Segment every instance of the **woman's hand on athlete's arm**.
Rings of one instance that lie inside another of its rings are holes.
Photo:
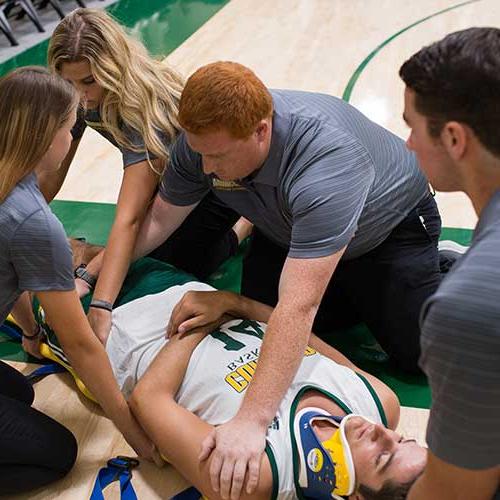
[[[47,321],[55,332],[72,366],[99,403],[108,417],[112,420],[128,442],[141,457],[151,461],[158,461],[158,454],[152,442],[134,418],[128,405],[120,391],[115,379],[106,353],[103,347],[92,332],[75,291],[49,291],[36,293],[45,312]]]
[[[120,290],[130,265],[140,228],[158,184],[158,177],[146,160],[126,167],[118,199],[116,214],[106,248],[87,265],[87,272],[98,277],[93,298],[113,304]],[[110,332],[111,322],[111,313],[101,309],[90,308],[88,315],[89,322],[100,340],[104,345]],[[153,160],[155,170],[161,171],[162,165],[160,160]]]

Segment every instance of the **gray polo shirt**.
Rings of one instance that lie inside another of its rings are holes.
[[[127,138],[134,146],[136,150],[120,146],[112,135],[102,124],[100,114],[98,110],[89,110],[85,113],[80,109],[78,115],[77,120],[72,130],[72,136],[74,140],[81,139],[86,127],[89,126],[95,130],[120,150],[122,155],[123,167],[125,168],[133,164],[143,161],[156,159],[156,156],[152,153],[147,151],[142,135],[137,131],[122,123],[121,130]],[[169,149],[170,143],[164,134],[160,134],[167,150]]]
[[[483,211],[475,231],[472,244],[467,253],[456,263],[435,294],[427,300],[422,312],[422,350],[420,364],[429,379],[433,400],[427,432],[428,444],[433,453],[443,461],[467,469],[484,469],[500,465],[500,191],[497,191]]]
[[[38,187],[36,175],[32,173],[18,183],[6,199],[0,205],[0,325],[4,321],[18,297],[24,291],[65,291],[74,289],[71,250],[62,225],[49,208]]]
[[[297,258],[314,258],[332,254],[349,245],[345,255],[346,259],[360,256],[382,243],[392,230],[429,192],[427,182],[419,170],[415,156],[408,151],[403,141],[388,131],[372,122],[357,110],[340,99],[322,94],[282,90],[272,92],[274,106],[272,139],[269,155],[262,167],[250,176],[237,182],[224,182],[211,175],[203,174],[201,157],[190,149],[182,133],[171,150],[171,163],[164,173],[159,194],[166,200],[176,205],[188,205],[198,202],[210,189],[226,204],[251,221],[273,241],[285,248],[289,248],[289,256]]]

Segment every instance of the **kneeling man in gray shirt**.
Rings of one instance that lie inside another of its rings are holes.
[[[451,35],[417,53],[402,66],[400,74],[406,84],[404,117],[411,129],[408,146],[416,152],[422,168],[435,188],[444,191],[463,191],[468,195],[479,218],[471,248],[455,265],[438,290],[426,303],[422,312],[422,345],[421,366],[428,376],[432,391],[433,400],[427,432],[429,455],[427,467],[410,492],[409,500],[487,500],[500,498],[500,136],[500,30],[495,28],[471,28]]]

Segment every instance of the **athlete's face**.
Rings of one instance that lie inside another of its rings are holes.
[[[247,177],[261,166],[268,154],[270,138],[270,120],[262,120],[249,138],[241,139],[233,137],[231,133],[225,129],[200,134],[186,133],[187,141],[191,149],[202,156],[203,171],[207,175],[211,174],[224,181],[233,181]]]
[[[83,61],[62,64],[61,69],[61,76],[75,87],[80,96],[80,101],[83,107],[87,109],[96,109],[99,105],[103,96],[103,89],[96,81],[92,73],[89,62],[86,60],[81,60]]]
[[[404,439],[397,433],[379,424],[374,424],[361,417],[352,417],[346,424],[345,430],[347,439],[349,443],[355,467],[357,485],[362,484],[377,491],[381,489],[385,482],[389,480],[396,483],[405,483],[412,480],[422,472],[427,458],[427,450],[417,444],[414,440]]]

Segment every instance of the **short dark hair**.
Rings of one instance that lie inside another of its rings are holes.
[[[364,500],[405,500],[411,487],[415,483],[416,478],[405,483],[397,483],[389,480],[384,483],[381,489],[375,490],[365,485],[361,484],[358,488],[357,492],[363,496]]]
[[[458,121],[470,127],[484,147],[496,156],[500,155],[500,29],[484,27],[467,29],[450,34],[443,39],[422,49],[405,62],[398,73],[408,88],[415,92],[415,109],[427,118],[431,136],[438,137],[446,121]]]

